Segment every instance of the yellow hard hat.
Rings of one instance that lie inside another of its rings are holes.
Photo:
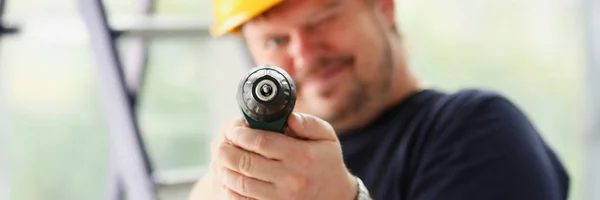
[[[239,31],[239,27],[250,20],[283,1],[284,0],[213,0],[213,13],[215,21],[211,27],[210,32],[213,37],[217,37],[231,33],[236,33]]]

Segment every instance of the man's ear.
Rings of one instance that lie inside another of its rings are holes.
[[[396,25],[395,14],[394,0],[375,0],[376,2],[375,1],[378,10],[379,9],[383,14],[389,28],[394,29],[395,29]]]

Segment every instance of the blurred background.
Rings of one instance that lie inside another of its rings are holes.
[[[396,4],[398,24],[405,38],[413,70],[434,87],[450,92],[463,88],[484,88],[497,90],[512,99],[531,119],[566,166],[572,180],[570,200],[600,199],[593,195],[593,186],[600,187],[600,172],[596,172],[593,157],[599,154],[600,126],[599,91],[600,62],[590,62],[600,57],[593,53],[589,13],[600,13],[600,9],[592,11],[590,0],[398,0]],[[4,0],[3,24],[19,27],[18,33],[0,35],[0,180],[0,199],[23,200],[105,200],[109,190],[110,154],[109,114],[101,96],[100,88],[107,80],[99,75],[93,41],[96,36],[88,29],[75,0]],[[157,190],[162,199],[185,199],[193,181],[202,174],[209,160],[208,145],[224,119],[239,115],[234,92],[238,81],[250,66],[239,40],[232,37],[213,39],[207,33],[211,18],[210,0],[156,0],[152,18],[143,17],[145,0],[103,0],[111,27],[150,33],[155,29],[164,34],[146,40],[148,55],[143,84],[139,91],[135,111],[139,121],[139,129],[154,170],[153,179],[163,184]],[[117,39],[117,49],[128,75],[134,74],[140,55],[140,39],[133,35]],[[191,30],[183,34],[170,33],[159,29]],[[600,35],[595,35],[597,44]]]

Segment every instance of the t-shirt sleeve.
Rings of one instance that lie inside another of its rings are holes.
[[[463,107],[457,106],[442,116],[454,116],[443,120],[429,139],[431,147],[424,154],[420,164],[421,166],[414,176],[407,199],[422,200],[549,200],[566,199],[567,182],[564,170],[552,152],[545,144],[536,130],[522,112],[508,100],[498,95],[462,100],[456,104],[467,105]]]

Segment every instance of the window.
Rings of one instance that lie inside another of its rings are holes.
[[[425,0],[397,1],[397,21],[409,52],[412,69],[434,87],[450,91],[468,87],[494,89],[506,95],[523,109],[564,163],[572,179],[570,198],[574,200],[584,199],[585,187],[584,181],[585,141],[584,133],[588,130],[585,117],[586,42],[580,1],[475,1],[467,0],[458,2]],[[95,200],[105,199],[107,189],[109,138],[106,116],[100,101],[98,86],[103,81],[98,78],[89,36],[78,13],[76,1],[64,0],[43,1],[31,0],[7,0],[6,18],[24,28],[23,32],[13,36],[2,37],[0,41],[0,81],[7,84],[5,95],[8,99],[7,108],[11,117],[10,155],[11,171],[10,182],[12,200]],[[165,37],[152,39],[149,44],[150,53],[146,77],[140,96],[138,115],[143,138],[152,162],[159,174],[173,175],[183,170],[197,176],[209,161],[208,145],[224,120],[240,115],[235,98],[235,91],[239,80],[249,68],[239,41],[233,38],[212,39],[204,34],[192,37]],[[155,13],[188,21],[210,21],[210,1],[184,0],[157,1]],[[110,15],[110,24],[117,25],[132,20],[131,16],[139,12],[139,1],[104,0]],[[119,49],[124,62],[134,58],[128,50],[132,41],[129,37],[119,40]],[[189,188],[160,192],[164,199],[185,199]]]
[[[20,23],[25,30],[16,36],[2,38],[1,50],[2,79],[9,84],[6,95],[9,99],[8,107],[11,112],[13,132],[11,136],[11,199],[44,200],[104,199],[108,186],[109,137],[106,116],[100,101],[98,86],[103,81],[98,79],[90,41],[75,2],[67,1],[38,2],[30,1],[8,1],[7,18]],[[150,54],[146,80],[140,95],[139,119],[143,137],[153,165],[159,174],[176,174],[179,170],[199,169],[208,163],[208,144],[211,137],[217,133],[221,121],[238,113],[234,91],[238,81],[248,64],[239,52],[237,40],[226,39],[214,40],[201,35],[194,37],[153,39],[150,43]],[[205,18],[206,3],[202,1],[160,1],[157,5],[157,13],[167,15],[185,15],[181,19]],[[137,1],[105,1],[110,15],[110,23],[118,25],[131,19],[129,16],[137,12]],[[133,59],[127,50],[132,40],[124,38],[119,41],[119,50],[124,60]],[[162,193],[169,199],[184,199],[183,191]],[[234,56],[241,59],[227,59]]]
[[[2,78],[8,84],[7,93],[12,121],[11,148],[11,190],[12,199],[29,199],[33,200],[52,199],[101,199],[106,183],[103,174],[107,174],[108,148],[106,129],[99,105],[95,79],[91,67],[91,55],[87,44],[51,44],[31,41],[27,38],[18,36],[2,38],[1,62],[4,74]]]
[[[584,157],[584,134],[589,125],[585,123],[585,98],[586,48],[583,36],[585,28],[581,16],[581,1],[459,1],[424,1],[401,1],[396,5],[398,15],[397,19],[411,55],[412,68],[433,86],[449,91],[465,88],[482,88],[496,90],[506,95],[518,105],[525,112],[560,158],[571,176],[571,199],[583,199],[584,177],[583,171]]]

